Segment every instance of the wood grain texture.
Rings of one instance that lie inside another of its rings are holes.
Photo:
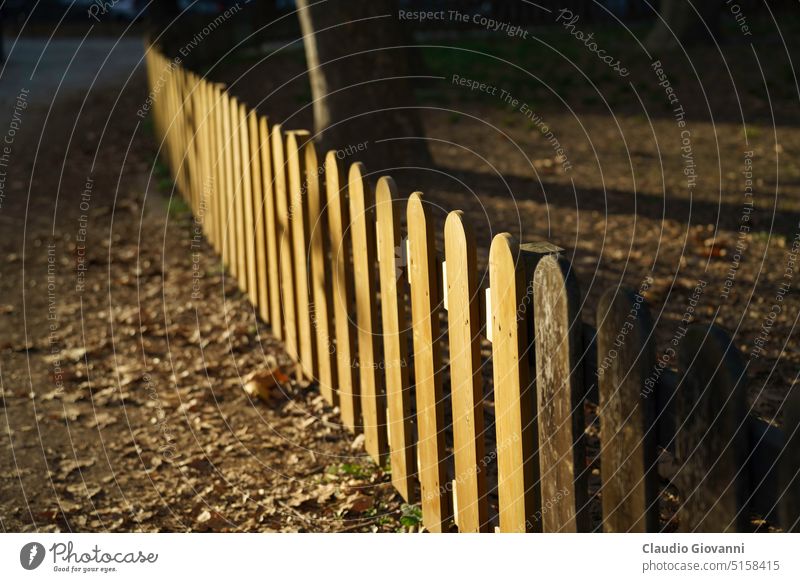
[[[259,130],[259,119],[255,111],[251,111],[248,115],[248,126],[250,157],[250,171],[252,191],[254,221],[255,283],[255,301],[259,315],[263,321],[269,323],[270,319],[267,253],[267,241],[265,215],[264,174],[262,170],[262,149]]]
[[[326,194],[328,205],[328,212],[332,269],[332,280],[337,374],[338,382],[338,397],[343,424],[351,431],[361,430],[361,412],[359,394],[358,370],[353,364],[356,352],[356,330],[352,319],[354,291],[351,238],[349,204],[347,192],[341,179],[342,173],[334,150],[326,154],[325,162]]]
[[[379,464],[387,451],[384,377],[382,373],[382,354],[378,323],[376,292],[376,258],[374,193],[364,177],[365,171],[363,164],[357,162],[351,165],[348,178],[353,255],[353,268],[356,304],[356,318],[358,333],[358,350],[359,384],[366,452]]]
[[[287,133],[286,143],[288,179],[290,199],[289,214],[291,225],[294,268],[295,297],[297,318],[300,368],[305,379],[316,382],[318,377],[315,329],[312,322],[313,315],[312,311],[313,303],[310,284],[310,252],[309,223],[307,203],[307,176],[305,164],[306,159],[302,149],[309,136],[308,131],[292,131]]]
[[[212,236],[211,225],[211,199],[213,195],[212,155],[211,132],[212,125],[211,119],[209,83],[204,79],[200,79],[198,86],[198,98],[200,105],[200,143],[201,175],[202,191],[200,221],[204,235],[209,242]]]
[[[243,178],[244,174],[242,161],[243,157],[241,149],[242,141],[241,109],[237,99],[231,97],[231,133],[234,180],[233,207],[233,221],[231,225],[232,250],[234,259],[231,264],[235,264],[234,274],[237,280],[238,287],[241,292],[247,293],[247,272],[245,240],[244,198],[243,191],[244,187]]]
[[[376,188],[377,250],[380,274],[380,289],[386,386],[388,435],[393,484],[407,502],[412,502],[416,499],[415,482],[415,459],[409,379],[408,330],[407,326],[406,299],[408,292],[407,279],[398,261],[398,257],[405,242],[401,237],[397,200],[397,186],[391,177],[380,177]]]
[[[530,310],[521,311],[526,290],[526,266],[517,243],[507,232],[494,237],[490,249],[489,265],[490,277],[490,309],[492,333],[492,349],[497,450],[500,532],[509,533],[541,530],[541,525],[537,513],[540,507],[540,500],[535,389],[531,380]]]
[[[331,263],[328,221],[325,193],[320,186],[320,165],[313,141],[308,140],[303,147],[303,154],[305,161],[306,184],[308,207],[311,268],[311,285],[313,305],[310,309],[316,340],[318,379],[321,394],[330,405],[335,405],[337,401],[335,389],[336,377],[336,366],[333,313],[333,293],[331,277]]]
[[[447,267],[448,329],[449,340],[456,493],[458,502],[457,523],[460,532],[474,532],[489,531],[488,510],[484,457],[483,387],[481,376],[480,335],[481,324],[479,302],[481,291],[478,286],[476,245],[474,234],[460,211],[449,213],[445,225],[445,258]]]
[[[542,258],[537,264],[534,277],[534,303],[537,401],[538,407],[539,453],[542,505],[542,527],[544,532],[579,532],[588,530],[588,492],[584,437],[584,380],[581,357],[582,347],[582,327],[579,310],[580,294],[574,274],[567,260],[550,255]]]
[[[283,331],[283,339],[287,353],[296,363],[299,358],[297,323],[294,280],[294,271],[292,245],[293,241],[289,211],[290,202],[286,176],[287,172],[285,157],[285,142],[282,128],[279,124],[272,127],[271,139],[276,206],[276,240],[278,247],[278,259],[280,278],[280,306],[282,310]]]
[[[727,334],[715,326],[693,325],[687,329],[679,350],[679,383],[676,394],[676,426],[675,449],[678,471],[673,481],[679,490],[681,503],[678,514],[680,532],[716,532],[741,531],[747,528],[749,517],[746,510],[740,511],[746,498],[747,482],[746,473],[742,468],[747,451],[746,398],[746,381],[744,365],[741,356]]]
[[[277,234],[276,187],[274,178],[272,149],[268,119],[263,116],[259,116],[258,132],[260,143],[263,196],[264,227],[265,231],[267,280],[269,291],[269,316],[264,319],[269,321],[272,333],[278,339],[283,339],[283,316],[282,318],[279,261],[279,248]]]
[[[407,217],[409,248],[408,265],[410,276],[411,305],[417,414],[419,469],[421,488],[421,500],[424,526],[431,532],[445,532],[453,518],[452,505],[447,482],[443,393],[441,349],[439,343],[441,335],[439,317],[440,301],[440,290],[437,283],[439,267],[437,260],[433,220],[420,192],[415,192],[410,197],[407,208]]]
[[[601,468],[603,519],[603,529],[607,532],[652,532],[658,529],[657,427],[655,423],[657,395],[653,390],[645,390],[645,384],[655,365],[652,318],[643,297],[626,288],[612,288],[601,297],[597,311],[597,348],[599,364],[599,413],[601,424]]]
[[[225,185],[226,181],[225,168],[225,152],[223,136],[223,125],[222,87],[215,84],[212,88],[213,110],[213,141],[214,153],[212,162],[214,166],[214,186],[212,203],[214,236],[212,242],[216,251],[220,256],[221,262],[224,246],[224,223]]]
[[[236,263],[234,232],[235,227],[234,200],[235,183],[233,155],[233,137],[230,111],[232,104],[228,92],[222,91],[222,115],[223,119],[222,136],[225,159],[225,193],[223,199],[223,247],[222,256],[225,267],[235,275]]]
[[[238,237],[243,238],[247,295],[252,306],[258,306],[258,293],[256,247],[255,216],[255,198],[253,194],[252,156],[251,149],[249,116],[245,105],[241,104],[239,109],[240,147],[242,162],[241,172],[242,188],[243,228]]]

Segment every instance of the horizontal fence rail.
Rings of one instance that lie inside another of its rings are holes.
[[[297,381],[316,384],[328,405],[338,407],[344,428],[363,435],[367,453],[377,464],[389,463],[393,485],[407,502],[420,502],[424,527],[431,532],[740,531],[753,529],[754,515],[786,531],[800,531],[800,390],[791,391],[784,404],[782,430],[748,414],[746,364],[729,334],[714,326],[691,324],[677,348],[678,370],[657,370],[653,323],[644,296],[621,286],[607,291],[598,304],[596,327],[581,320],[581,294],[575,274],[561,249],[549,243],[521,244],[505,233],[494,237],[489,254],[488,287],[480,286],[474,232],[460,211],[450,212],[443,226],[435,223],[432,207],[418,191],[404,204],[391,177],[380,177],[374,184],[359,161],[343,168],[334,151],[320,157],[308,131],[285,131],[214,84],[184,69],[150,46],[146,58],[154,128],[162,159],[205,236],[260,317],[296,364]],[[588,456],[586,409],[597,404],[600,476],[590,488],[593,462]],[[492,366],[493,423],[487,423],[483,366]],[[660,474],[660,460],[669,457],[674,471]],[[444,248],[436,250],[438,229],[443,228]],[[491,359],[481,356],[491,342]],[[496,466],[496,489],[489,477]]]

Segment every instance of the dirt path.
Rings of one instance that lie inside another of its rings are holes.
[[[134,114],[146,97],[142,70],[132,71],[142,46],[129,44],[103,64],[113,42],[96,41],[83,49],[54,102],[50,103],[77,44],[47,48],[32,81],[29,67],[44,46],[39,41],[23,41],[3,74],[1,131],[14,133],[0,211],[0,481],[0,531],[390,530],[399,528],[400,504],[383,472],[369,462],[338,425],[335,412],[323,406],[319,393],[288,384],[276,390],[270,404],[250,400],[242,389],[242,377],[263,367],[268,356],[286,364],[284,355],[254,315],[205,242],[194,237],[193,223],[181,204],[169,200],[169,186],[152,162],[155,149],[148,126]],[[86,95],[85,87],[103,66],[102,80]]]

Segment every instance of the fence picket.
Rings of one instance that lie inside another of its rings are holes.
[[[674,481],[681,494],[681,503],[678,514],[680,530],[694,532],[723,532],[741,530],[747,527],[748,516],[746,511],[741,511],[747,488],[746,472],[742,468],[747,451],[746,413],[746,397],[743,361],[737,349],[726,333],[714,326],[691,325],[687,331],[679,350],[680,382],[676,395],[676,425],[675,450],[679,469]]]
[[[180,195],[231,275],[296,363],[299,377],[317,379],[326,402],[339,406],[343,424],[352,431],[364,430],[367,452],[380,464],[388,449],[393,485],[408,503],[419,499],[414,476],[419,476],[424,527],[430,531],[450,530],[454,517],[460,532],[489,530],[481,376],[480,303],[475,237],[459,211],[450,213],[444,227],[445,262],[441,267],[436,253],[434,221],[421,193],[413,193],[407,204],[408,240],[401,240],[396,185],[390,177],[380,178],[374,192],[366,182],[364,166],[356,161],[344,179],[335,151],[325,155],[323,192],[317,153],[307,131],[284,132],[241,104],[224,89],[177,65],[149,44],[145,53],[148,88],[157,94],[151,111],[161,159],[174,182],[174,195]],[[678,468],[672,483],[679,491],[678,527],[684,531],[734,531],[749,528],[750,510],[790,531],[800,531],[800,391],[791,391],[784,404],[782,430],[747,413],[745,364],[730,338],[716,327],[695,325],[681,331],[678,374],[665,369],[657,382],[648,377],[655,365],[652,322],[644,300],[627,288],[612,289],[599,300],[595,342],[580,318],[580,293],[568,262],[558,256],[560,249],[546,242],[520,246],[506,233],[493,239],[489,258],[490,288],[486,290],[487,336],[492,342],[500,531],[588,531],[588,495],[583,410],[596,371],[601,433],[601,490],[605,532],[647,532],[659,529],[657,444],[675,453]],[[454,491],[450,498],[440,320],[442,301],[447,312],[453,425]],[[414,359],[416,428],[413,420],[409,364]],[[408,280],[400,274],[403,250],[408,258]],[[407,329],[406,301],[410,301],[411,339]],[[419,431],[415,457],[413,429]]]
[[[244,175],[242,163],[243,157],[241,148],[243,128],[241,122],[241,109],[238,100],[231,98],[231,130],[234,182],[232,235],[233,257],[232,264],[236,265],[234,275],[237,280],[238,287],[241,292],[247,293],[247,268],[245,244],[245,237],[241,235],[245,232],[244,205]]]
[[[490,249],[489,267],[490,273],[490,304],[487,308],[487,320],[491,315],[492,351],[494,386],[500,532],[515,532],[538,531],[541,527],[535,514],[540,506],[539,474],[535,391],[531,379],[530,314],[521,311],[525,295],[526,263],[516,241],[507,233],[494,236]]]
[[[333,296],[331,278],[329,242],[326,201],[325,196],[320,186],[320,168],[315,146],[312,140],[307,140],[303,148],[308,206],[311,265],[311,284],[313,307],[309,310],[313,315],[313,324],[315,328],[319,387],[321,394],[329,404],[334,405],[337,400],[335,390],[336,367],[335,346],[333,342]]]
[[[250,181],[251,179],[254,237],[255,286],[255,297],[254,302],[263,321],[269,323],[269,294],[267,268],[267,240],[265,216],[265,188],[262,167],[262,156],[258,114],[254,111],[250,111],[248,118]]]
[[[238,238],[242,241],[244,262],[242,274],[242,278],[246,280],[245,287],[250,303],[255,307],[258,303],[256,261],[255,205],[253,193],[249,128],[248,113],[246,106],[241,104],[239,110],[239,123],[241,166],[240,172],[242,184],[242,203],[243,215],[242,219],[243,229],[238,232]]]
[[[484,459],[483,388],[481,376],[479,288],[477,277],[477,254],[474,234],[460,211],[449,213],[445,225],[445,257],[447,268],[446,282],[449,340],[456,492],[457,498],[457,524],[461,532],[489,531],[485,467],[479,465]]]
[[[439,320],[440,294],[433,219],[424,203],[422,193],[416,192],[410,196],[407,209],[408,240],[410,249],[408,258],[410,281],[415,380],[417,408],[419,471],[421,487],[423,523],[428,530],[434,532],[445,531],[452,517],[451,500],[448,492],[444,427],[444,408],[442,384],[442,363],[440,347],[440,324]]]
[[[364,176],[365,170],[363,164],[357,162],[351,165],[348,177],[348,184],[352,238],[358,345],[359,384],[366,450],[378,464],[386,453],[386,426],[384,396],[384,378],[380,371],[382,354],[378,340],[375,270],[376,259],[375,246],[374,195]]]
[[[588,495],[584,443],[584,387],[581,358],[582,328],[579,309],[580,295],[572,269],[566,260],[550,255],[542,258],[536,267],[534,278],[534,307],[540,464],[542,504],[553,504],[546,512],[542,510],[542,527],[545,532],[560,531],[567,532],[586,531],[588,527],[587,499]]]
[[[393,178],[383,177],[377,182],[376,191],[377,248],[380,275],[380,287],[386,386],[388,435],[393,484],[407,502],[415,500],[414,467],[414,449],[412,437],[410,385],[409,387],[408,335],[405,299],[408,292],[407,279],[401,272],[401,266],[398,261],[398,253],[404,244],[400,237],[400,220],[396,210],[397,188]]]
[[[273,163],[273,172],[275,188],[276,212],[276,240],[277,244],[280,288],[279,305],[282,310],[282,317],[284,334],[282,338],[284,342],[287,353],[293,361],[297,362],[299,356],[296,312],[294,293],[294,274],[292,246],[292,237],[289,210],[289,195],[287,189],[287,170],[285,160],[285,145],[282,127],[279,123],[272,128],[271,140]]]
[[[233,208],[234,202],[235,176],[234,172],[233,141],[231,122],[231,99],[227,92],[223,92],[222,111],[223,124],[222,129],[222,136],[225,158],[224,172],[225,176],[225,192],[223,198],[222,226],[223,230],[223,263],[235,277],[236,263],[236,257],[234,243],[234,228],[235,222]]]
[[[655,423],[657,394],[653,391],[645,391],[645,384],[653,369],[655,358],[652,335],[653,327],[648,308],[642,297],[625,288],[608,290],[601,298],[597,312],[598,327],[597,338],[598,360],[608,365],[599,369],[599,413],[601,424],[601,463],[603,527],[606,532],[654,532],[658,527],[657,429]]]
[[[341,184],[341,173],[335,151],[331,151],[326,154],[325,163],[325,176],[331,248],[333,298],[339,405],[343,424],[352,431],[356,431],[360,426],[360,407],[357,370],[353,363],[356,351],[354,326],[352,320],[354,288],[351,254],[351,232],[349,226],[349,206],[346,193]]]
[[[224,151],[221,85],[211,85],[212,106],[213,110],[212,135],[214,151],[212,158],[214,181],[214,188],[212,202],[212,229],[214,233],[212,243],[216,252],[222,257],[224,240],[223,219],[223,212],[225,185]]]
[[[201,181],[202,187],[200,220],[204,234],[209,241],[213,235],[211,231],[211,209],[210,205],[213,191],[212,164],[211,158],[213,150],[211,138],[211,118],[209,84],[206,80],[201,78],[198,85],[200,108],[200,137]]]
[[[283,339],[283,321],[280,296],[279,248],[277,234],[276,185],[274,180],[272,148],[268,121],[266,117],[260,116],[258,126],[258,135],[260,147],[263,193],[263,215],[266,246],[266,265],[269,307],[267,312],[266,302],[262,307],[262,317],[270,323],[272,334],[278,339]]]
[[[286,137],[286,160],[290,198],[289,217],[291,224],[294,269],[295,295],[298,331],[300,369],[307,380],[314,380],[318,378],[315,329],[312,322],[313,315],[311,311],[312,303],[310,299],[309,270],[309,222],[307,208],[307,183],[308,177],[305,165],[305,156],[302,149],[309,136],[308,131],[289,131]]]

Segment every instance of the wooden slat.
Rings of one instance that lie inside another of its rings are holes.
[[[211,140],[212,154],[211,158],[213,187],[211,201],[211,215],[210,220],[212,233],[210,240],[216,252],[221,255],[223,237],[222,232],[222,198],[224,191],[224,161],[222,141],[221,90],[220,86],[211,84],[209,88],[211,103]]]
[[[490,249],[489,265],[490,275],[490,304],[487,308],[487,319],[491,316],[493,374],[494,385],[500,531],[505,533],[541,530],[539,516],[540,501],[535,390],[531,382],[530,345],[530,309],[521,311],[526,291],[526,266],[517,243],[508,233],[494,236]]]
[[[243,166],[242,165],[241,136],[243,128],[241,124],[241,110],[237,99],[232,97],[230,110],[231,120],[231,134],[232,145],[234,190],[233,195],[233,221],[230,225],[230,235],[232,239],[232,265],[236,264],[233,273],[236,277],[239,290],[243,293],[247,293],[247,272],[245,243]]]
[[[183,117],[185,125],[185,141],[186,149],[184,153],[185,158],[184,162],[187,168],[188,178],[188,191],[183,193],[191,210],[193,217],[197,217],[199,208],[198,183],[198,175],[196,163],[197,130],[196,105],[195,98],[196,94],[194,90],[195,76],[190,72],[186,72],[186,99]]]
[[[283,336],[283,321],[280,297],[279,247],[277,236],[276,185],[274,180],[273,163],[269,125],[266,117],[260,116],[259,121],[258,134],[260,142],[261,165],[263,190],[263,213],[266,247],[266,264],[269,307],[266,313],[266,302],[261,307],[261,313],[263,318],[270,323],[272,334],[280,340]]]
[[[233,137],[231,119],[231,100],[227,92],[222,91],[222,116],[223,120],[222,133],[222,145],[225,155],[225,163],[224,167],[225,181],[224,195],[222,199],[223,203],[222,222],[223,234],[223,247],[222,254],[224,266],[235,276],[236,264],[236,257],[234,243],[235,215],[233,211],[234,199],[234,172]]]
[[[358,343],[359,386],[366,452],[379,464],[386,451],[386,431],[384,389],[384,377],[380,370],[382,356],[378,336],[378,319],[376,298],[374,193],[364,177],[365,169],[362,163],[353,163],[350,168],[348,179],[353,255],[353,269],[355,289]]]
[[[800,388],[796,384],[788,394],[783,407],[783,426],[784,439],[780,455],[778,497],[780,521],[782,528],[787,532],[800,532]]]
[[[460,211],[449,213],[445,225],[445,257],[447,270],[446,279],[452,403],[456,491],[457,499],[457,523],[460,532],[489,531],[485,466],[480,465],[484,458],[483,390],[481,374],[480,337],[481,322],[479,304],[480,292],[477,274],[477,255],[474,233]]]
[[[294,266],[295,297],[298,329],[299,355],[300,369],[306,380],[314,381],[318,379],[315,329],[312,324],[312,304],[310,282],[310,269],[309,252],[310,248],[307,206],[307,197],[305,157],[301,148],[309,138],[308,131],[290,131],[286,137],[286,158],[290,199],[289,216],[291,225]]]
[[[316,339],[318,378],[321,394],[329,404],[335,405],[337,400],[335,393],[336,369],[335,346],[333,336],[333,291],[332,291],[328,220],[325,195],[320,186],[320,165],[313,141],[307,140],[303,148],[303,156],[305,160],[305,176],[308,205],[308,218],[311,266],[311,284],[313,305],[310,311],[312,315]]]
[[[254,246],[255,276],[255,296],[254,301],[261,319],[268,324],[270,320],[269,303],[269,295],[267,255],[267,241],[265,217],[264,172],[262,172],[262,158],[263,154],[259,131],[259,119],[255,111],[251,111],[248,115],[248,124],[250,159],[250,171],[253,205]]]
[[[256,306],[258,302],[258,291],[256,265],[256,241],[254,209],[255,204],[253,195],[250,144],[248,113],[246,106],[241,104],[239,110],[239,124],[241,164],[243,227],[238,236],[242,241],[244,262],[242,276],[245,281],[245,288],[249,299],[252,305]]]
[[[280,278],[280,304],[284,328],[283,339],[287,353],[296,363],[299,358],[297,324],[294,283],[294,271],[292,247],[292,236],[289,212],[290,201],[286,178],[287,172],[285,157],[285,144],[282,128],[280,124],[273,126],[271,138],[276,206],[276,237]]]
[[[442,371],[439,312],[440,304],[440,290],[438,286],[438,262],[436,258],[434,226],[429,207],[425,205],[421,193],[415,192],[410,197],[407,209],[407,217],[409,248],[409,263],[415,380],[417,409],[419,471],[421,486],[421,497],[424,527],[431,532],[446,531],[453,516],[447,484],[446,458],[444,426],[444,407],[441,375]]]
[[[405,298],[408,292],[406,276],[401,271],[396,257],[405,241],[401,239],[399,217],[396,206],[397,190],[394,180],[389,177],[380,177],[376,188],[377,251],[379,264],[382,324],[386,385],[388,435],[393,484],[407,502],[412,502],[416,499],[414,483],[414,453],[411,402],[409,380],[408,336]]]
[[[603,520],[603,530],[609,532],[652,532],[658,529],[657,428],[655,422],[657,396],[654,391],[645,391],[645,384],[654,367],[655,357],[652,334],[653,328],[649,310],[643,297],[626,288],[613,288],[603,295],[597,309],[597,346],[599,366],[599,413],[601,424],[601,465]]]
[[[747,451],[746,398],[746,381],[743,361],[737,349],[726,333],[714,326],[692,325],[688,329],[679,349],[680,379],[676,395],[676,434],[675,441],[676,461],[679,468],[673,482],[679,489],[681,500],[678,515],[680,530],[686,532],[716,532],[741,531],[747,528],[749,517],[746,510],[742,510],[747,488],[746,472],[742,468]]]
[[[212,183],[211,166],[212,147],[211,142],[211,124],[208,87],[208,82],[203,79],[199,79],[197,89],[199,108],[199,155],[201,166],[201,187],[200,212],[198,218],[206,239],[210,239],[210,207]]]
[[[536,375],[542,512],[542,527],[545,532],[579,532],[588,530],[588,495],[584,435],[584,379],[581,359],[582,343],[582,327],[580,317],[580,293],[574,275],[567,260],[551,255],[542,258],[537,265],[534,277],[534,311],[536,343]]]
[[[343,424],[352,431],[359,429],[361,416],[358,386],[357,368],[352,365],[356,351],[354,322],[352,318],[354,289],[351,255],[351,232],[349,226],[349,205],[346,192],[341,181],[341,172],[335,150],[326,153],[325,164],[326,190],[328,205],[332,269],[332,280],[339,405]]]
[[[188,99],[190,106],[188,129],[189,139],[188,145],[190,180],[191,191],[190,196],[192,203],[193,216],[195,220],[202,220],[201,202],[204,188],[202,177],[200,154],[201,137],[200,132],[200,109],[201,105],[199,101],[199,78],[191,72],[188,76]]]

